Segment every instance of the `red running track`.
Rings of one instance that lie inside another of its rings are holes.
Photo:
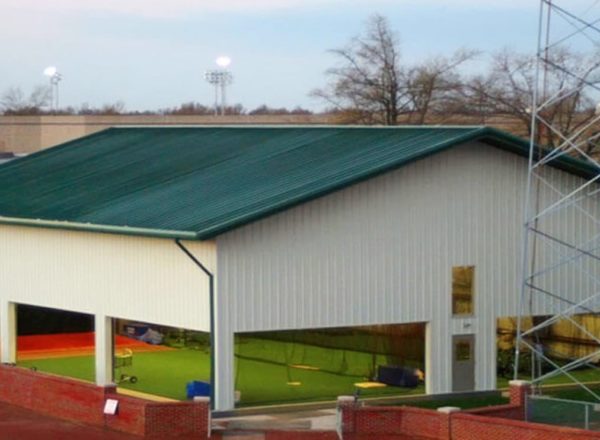
[[[84,333],[68,333],[41,335],[37,335],[19,336],[17,340],[17,356],[19,360],[39,359],[55,357],[83,356],[93,354],[95,345],[94,342],[94,332],[86,332]],[[127,348],[135,352],[158,351],[171,350],[171,348],[160,345],[153,345],[134,339],[118,335],[116,335],[115,340],[117,350]]]
[[[93,349],[95,345],[94,340],[94,332],[86,332],[84,333],[67,333],[40,335],[19,336],[17,340],[17,345],[20,352],[44,350],[63,349],[73,349],[78,350]],[[115,339],[117,348],[125,348],[146,347],[150,344],[134,339],[118,335]]]

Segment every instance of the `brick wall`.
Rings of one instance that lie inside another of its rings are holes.
[[[342,427],[344,435],[344,440],[359,440],[376,438],[380,440],[389,440],[405,438],[413,438],[437,440],[448,440],[450,415],[442,412],[426,409],[407,407],[366,407],[360,406],[352,400],[342,397],[338,402],[338,407],[342,412]]]
[[[441,409],[437,411],[406,407],[362,407],[351,398],[342,397],[338,402],[338,407],[342,414],[344,440],[359,440],[376,438],[382,440],[420,439],[427,440],[503,440],[508,439],[531,440],[600,440],[600,433],[578,429],[530,423],[524,421],[525,415],[526,396],[531,390],[528,383],[516,381],[511,383],[510,396],[510,404],[494,406],[466,411],[458,411],[452,408]]]
[[[23,368],[1,365],[0,370],[0,400],[15,405],[48,415],[157,439],[168,438],[207,439],[209,428],[209,402],[154,402],[118,394],[113,386],[104,388],[84,382],[32,371]],[[382,440],[419,439],[426,440],[501,440],[515,438],[522,440],[600,440],[600,433],[577,429],[529,423],[523,421],[525,397],[529,390],[528,384],[512,383],[511,388],[511,404],[460,412],[431,410],[407,407],[363,407],[356,403],[352,397],[341,397],[338,402],[345,440],[377,439]],[[334,440],[338,435],[332,431],[274,431],[264,431],[261,436],[266,440]],[[102,414],[106,398],[113,398],[119,401],[118,413],[114,416]]]
[[[485,417],[476,415],[456,413],[452,415],[450,439],[455,440],[503,440],[508,439],[531,440],[600,440],[600,432],[595,432],[577,429],[530,423],[520,421],[503,419],[494,417]]]
[[[394,435],[411,437],[416,436],[423,438],[434,439],[447,439],[449,415],[432,410],[418,408],[406,407],[371,408],[366,407],[358,410],[355,414],[355,432],[361,435],[356,438],[368,438],[368,436],[362,436],[362,434]]]
[[[368,439],[389,440],[417,439],[424,440],[504,440],[508,439],[531,440],[600,440],[600,432],[594,432],[578,429],[537,424],[503,418],[499,415],[506,412],[512,419],[515,415],[514,405],[502,405],[503,409],[492,407],[485,411],[479,410],[479,414],[460,412],[443,413],[437,411],[406,407],[390,407],[384,408],[370,407],[343,407],[344,416],[352,415],[355,423],[344,426],[343,440],[364,440]],[[483,416],[484,411],[495,416]]]
[[[210,406],[208,398],[205,402],[180,402],[166,403],[150,402],[145,405],[145,433],[146,437],[163,439],[177,437],[184,437],[188,439],[194,436],[199,439],[205,439],[209,430],[210,416],[209,418]]]
[[[209,401],[195,402],[154,402],[125,395],[117,394],[115,387],[98,387],[92,384],[72,379],[36,372],[21,368],[2,365],[0,369],[0,401],[29,409],[36,412],[68,420],[80,422],[152,438],[174,438],[181,437],[203,439],[207,438],[209,418]],[[119,403],[117,415],[104,415],[103,409],[106,398],[118,399]]]
[[[92,384],[74,380],[65,379],[55,376],[38,373],[16,367],[0,366],[0,400],[45,414],[65,419],[96,425],[103,424],[104,419],[103,412],[103,406],[106,395],[115,389],[97,387]]]

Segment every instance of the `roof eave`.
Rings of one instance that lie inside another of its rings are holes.
[[[125,226],[103,225],[88,223],[82,223],[63,221],[39,219],[30,219],[0,216],[0,224],[18,226],[35,227],[89,232],[106,233],[122,235],[143,236],[147,237],[194,240],[198,240],[198,234],[190,231],[165,230],[157,229]]]
[[[492,127],[486,127],[479,132],[478,140],[486,143],[501,149],[515,153],[528,158],[530,154],[531,141],[514,135]],[[600,172],[598,167],[569,155],[564,151],[548,162],[549,166],[556,168],[574,175],[587,179],[596,177]],[[534,153],[536,154],[545,148],[539,145],[534,147]]]

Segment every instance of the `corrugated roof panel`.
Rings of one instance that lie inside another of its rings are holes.
[[[324,127],[148,127],[111,129],[34,154],[0,168],[0,223],[18,223],[20,219],[40,219],[39,225],[48,226],[47,222],[61,222],[53,226],[100,230],[105,226],[113,232],[126,232],[155,235],[207,238],[248,222],[370,177],[466,141],[479,139],[522,154],[527,154],[527,143],[504,133],[484,127],[396,127],[392,128]],[[572,159],[565,159],[559,165],[577,173],[593,172]]]

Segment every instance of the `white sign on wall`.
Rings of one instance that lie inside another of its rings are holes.
[[[109,415],[115,415],[117,412],[119,401],[115,399],[107,399],[105,402],[104,410],[104,414]]]

